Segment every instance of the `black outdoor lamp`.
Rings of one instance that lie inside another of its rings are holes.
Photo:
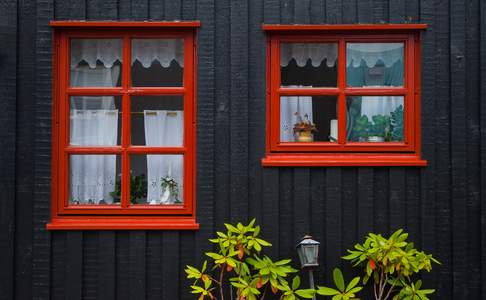
[[[296,247],[301,265],[302,270],[306,268],[309,270],[309,275],[310,289],[314,289],[313,267],[319,266],[318,262],[319,242],[312,239],[312,237],[306,234],[302,239],[297,245]],[[315,299],[315,296],[312,298]]]

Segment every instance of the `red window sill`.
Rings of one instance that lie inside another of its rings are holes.
[[[164,217],[156,218],[149,218],[145,217],[141,218],[128,217],[124,218],[105,217],[101,218],[85,217],[79,218],[56,218],[47,224],[47,229],[50,230],[195,230],[199,229],[199,225],[194,218],[184,217],[186,218],[168,218]]]
[[[266,167],[279,166],[305,167],[308,166],[312,167],[323,166],[347,166],[351,167],[356,166],[418,166],[422,167],[427,165],[427,161],[420,158],[420,156],[413,154],[399,154],[395,155],[385,154],[310,154],[303,155],[289,154],[267,154],[267,156],[262,159],[262,166]]]

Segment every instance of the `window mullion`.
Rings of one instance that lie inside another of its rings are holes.
[[[122,80],[123,97],[122,100],[122,159],[121,195],[122,193],[121,202],[122,208],[128,208],[130,201],[130,160],[128,152],[126,150],[130,144],[130,102],[130,98],[128,91],[131,85],[131,78],[130,74],[131,68],[131,43],[129,35],[125,35],[123,39],[123,51]]]
[[[346,98],[344,92],[346,85],[346,72],[346,53],[345,42],[344,38],[339,40],[338,57],[338,87],[340,91],[338,98],[338,144],[346,144]]]

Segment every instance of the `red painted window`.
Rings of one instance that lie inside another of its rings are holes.
[[[420,156],[420,29],[425,29],[425,25],[406,24],[402,25],[264,25],[263,29],[267,32],[267,136],[266,157],[261,161],[264,166],[396,166],[412,165],[423,166],[427,164]]]
[[[195,88],[195,34],[200,22],[65,22],[59,21],[50,23],[54,29],[53,74],[52,221],[47,225],[49,229],[197,229],[198,225],[195,220],[195,113],[196,109]]]

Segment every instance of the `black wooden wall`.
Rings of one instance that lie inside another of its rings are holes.
[[[342,264],[339,257],[370,230],[385,233],[400,227],[406,228],[419,247],[435,254],[444,264],[424,277],[427,287],[436,287],[437,293],[432,299],[486,299],[486,1],[476,0],[141,0],[0,0],[0,103],[2,114],[0,121],[0,299],[191,299],[183,271],[183,265],[201,262],[202,252],[208,247],[207,238],[225,222],[256,217],[263,226],[263,235],[274,243],[270,255],[295,258],[294,244],[306,232],[322,242],[318,282],[325,283],[332,267]],[[197,217],[202,229],[194,232],[162,231],[86,231],[49,232],[44,229],[50,213],[51,36],[48,20],[200,20],[202,25],[198,35],[198,82]],[[260,164],[265,145],[265,36],[261,29],[261,23],[401,23],[409,21],[427,23],[429,27],[423,37],[423,85],[422,110],[423,156],[430,162],[427,168],[262,168]]]

